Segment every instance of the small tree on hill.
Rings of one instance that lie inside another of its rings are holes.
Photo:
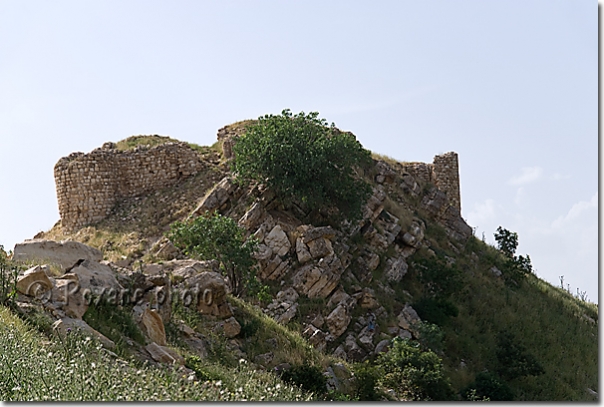
[[[518,236],[516,232],[512,232],[499,226],[497,229],[497,233],[494,234],[495,239],[497,242],[499,250],[503,253],[508,257],[511,258],[513,257],[518,245]]]
[[[190,221],[173,223],[167,236],[170,241],[187,255],[197,259],[207,260],[216,259],[220,264],[221,270],[230,282],[233,293],[239,297],[247,289],[249,294],[256,295],[262,288],[256,278],[254,268],[255,262],[252,256],[257,247],[257,242],[253,239],[245,240],[243,231],[231,218],[215,213],[212,215],[200,216]]]
[[[254,180],[264,183],[276,192],[283,201],[295,201],[315,213],[322,208],[337,208],[340,214],[351,219],[360,217],[362,206],[371,194],[370,185],[355,175],[355,169],[371,162],[370,152],[364,149],[351,133],[340,132],[334,125],[328,126],[325,120],[318,118],[318,113],[312,112],[307,115],[302,112],[294,115],[287,109],[280,115],[266,115],[250,126],[234,146],[235,158],[233,162],[233,170],[239,180]]]
[[[504,265],[504,272],[506,281],[511,281],[520,280],[525,275],[533,272],[531,261],[529,255],[523,256],[522,255],[516,256],[515,253],[518,246],[518,236],[516,232],[512,232],[499,226],[494,236],[497,242],[499,250],[506,256],[506,261]]]

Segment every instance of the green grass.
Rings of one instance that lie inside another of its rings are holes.
[[[189,375],[171,367],[155,368],[148,366],[138,366],[126,360],[116,359],[103,351],[93,340],[72,332],[63,338],[53,337],[50,341],[14,315],[5,306],[0,309],[0,399],[7,401],[144,401],[156,400],[175,401],[181,400],[236,401],[294,401],[311,400],[310,396],[294,386],[285,384],[273,374],[255,370],[243,363],[235,368],[227,370],[218,366],[226,380],[198,380],[195,374]]]
[[[465,267],[464,289],[452,296],[452,300],[459,309],[459,316],[453,319],[443,328],[445,332],[445,363],[454,386],[459,389],[470,383],[476,373],[486,369],[493,372],[497,367],[495,363],[496,336],[501,331],[509,332],[536,357],[537,361],[543,365],[546,374],[535,377],[531,376],[513,380],[509,383],[519,400],[531,401],[542,400],[593,400],[587,393],[587,388],[598,389],[598,352],[597,327],[583,318],[583,314],[597,320],[597,310],[594,304],[585,303],[533,275],[529,275],[518,288],[511,289],[489,272],[491,264],[486,256],[476,267]],[[467,365],[467,369],[459,369],[459,363],[463,359]]]
[[[167,136],[151,135],[135,135],[137,136],[132,136],[118,142],[116,144],[117,149],[121,151],[125,151],[134,149],[137,147],[142,145],[151,147],[172,142],[178,142],[178,140],[171,138]]]

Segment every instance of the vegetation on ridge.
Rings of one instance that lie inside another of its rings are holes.
[[[265,183],[284,200],[292,200],[315,213],[322,209],[337,209],[344,218],[359,218],[361,209],[371,192],[371,186],[355,175],[355,169],[370,164],[370,152],[364,149],[352,134],[338,131],[333,124],[328,126],[326,120],[318,118],[318,113],[312,112],[307,115],[302,112],[294,115],[287,109],[277,116],[269,115],[261,117],[247,128],[245,133],[234,146],[235,157],[232,168],[239,180],[244,181],[253,180]]]

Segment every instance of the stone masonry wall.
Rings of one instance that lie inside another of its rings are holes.
[[[404,170],[406,171],[419,181],[424,183],[429,182],[433,184],[439,189],[445,193],[451,206],[456,207],[461,212],[460,187],[458,163],[458,155],[454,152],[449,152],[444,154],[435,156],[432,164],[418,162],[402,163]]]
[[[100,221],[105,218],[119,199],[140,195],[165,187],[179,180],[199,172],[203,165],[196,152],[184,143],[168,143],[152,147],[140,146],[128,151],[118,151],[113,143],[106,143],[103,147],[94,150],[88,154],[74,153],[60,159],[55,166],[54,171],[55,181],[62,226],[69,231]]]
[[[449,152],[444,154],[435,156],[433,162],[433,178],[435,186],[445,193],[447,196],[451,205],[455,207],[461,212],[459,169],[458,168],[458,155],[454,152]]]

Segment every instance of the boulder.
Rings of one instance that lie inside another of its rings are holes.
[[[55,283],[51,291],[50,301],[52,302],[52,307],[61,310],[69,317],[80,320],[87,310],[91,299],[90,297],[86,298],[80,288],[80,284],[78,276],[76,274],[68,273],[58,278],[55,279]]]
[[[232,316],[232,311],[226,297],[229,291],[226,282],[219,273],[204,271],[195,276],[190,278],[186,281],[187,285],[190,289],[192,296],[197,298],[197,309],[199,313],[213,315],[222,318],[227,318]]]
[[[294,302],[298,299],[299,295],[293,287],[290,287],[285,290],[279,291],[276,296],[276,299],[281,302],[285,302],[285,301],[293,303]]]
[[[68,334],[69,332],[79,330],[85,335],[90,335],[98,340],[105,348],[110,349],[115,349],[115,343],[105,336],[91,327],[84,321],[80,319],[74,319],[67,317],[65,317],[54,322],[52,326],[53,331],[57,332],[63,336]]]
[[[151,341],[163,346],[167,345],[165,330],[164,324],[162,318],[156,310],[152,310],[146,307],[145,307],[142,313],[141,318],[141,324],[144,329],[145,334],[151,339]]]
[[[148,344],[145,348],[152,358],[154,360],[160,363],[171,364],[184,365],[185,362],[183,357],[174,350],[166,346],[159,345],[153,341],[152,343]]]
[[[362,293],[358,302],[361,307],[361,308],[368,309],[374,309],[379,307],[379,302],[378,304],[376,297],[375,299],[375,294],[372,289],[369,288],[365,288]]]
[[[326,341],[326,334],[322,331],[311,324],[309,324],[303,332],[303,336],[307,337],[309,343],[319,351],[324,351],[326,347],[327,342]]]
[[[490,270],[492,274],[496,276],[496,277],[500,277],[502,276],[502,272],[495,266],[492,266]]]
[[[35,239],[16,244],[14,248],[13,260],[18,261],[24,261],[35,260],[59,265],[64,271],[68,270],[81,260],[87,260],[97,262],[102,261],[103,255],[99,250],[75,241],[63,241],[59,242],[48,240],[39,240]]]
[[[46,273],[47,266],[42,267],[38,265],[25,271],[22,276],[18,277],[16,287],[19,292],[26,295],[36,297],[52,289],[53,285]]]
[[[118,294],[123,288],[118,282],[114,271],[108,265],[89,260],[85,260],[71,270],[70,273],[78,276],[80,287],[83,290],[89,290],[95,295],[101,295],[110,300],[113,298],[114,293]]]
[[[388,351],[390,347],[391,341],[390,339],[383,339],[385,340],[381,340],[376,346],[374,352],[376,355],[382,353],[386,352]]]
[[[422,321],[421,320],[416,311],[407,303],[397,317],[399,327],[405,330],[411,331],[411,328],[414,322]]]
[[[241,326],[237,320],[233,317],[230,317],[223,322],[223,330],[225,335],[229,338],[233,338],[238,335],[241,331]]]
[[[404,257],[400,256],[400,257],[388,259],[385,272],[385,275],[388,281],[393,282],[397,282],[401,280],[403,276],[408,272],[408,266],[406,262]]]
[[[363,360],[367,353],[357,344],[355,337],[350,333],[346,338],[344,344],[344,348],[346,352],[346,360],[353,362],[359,362]]]
[[[306,245],[308,246],[310,254],[313,259],[322,258],[334,253],[333,248],[329,240],[321,237],[310,241]]]
[[[296,316],[297,311],[298,307],[298,303],[294,303],[289,306],[287,308],[283,313],[279,315],[275,318],[276,322],[280,323],[281,324],[286,324],[292,319]],[[289,305],[289,303],[284,303],[282,304],[287,304]]]
[[[340,303],[326,318],[326,322],[330,333],[336,338],[340,336],[345,332],[349,325],[351,320],[351,316],[346,306]]]
[[[291,244],[287,235],[283,230],[281,226],[277,224],[273,228],[269,233],[264,239],[264,243],[271,248],[272,252],[278,254],[279,256],[283,256],[288,253],[291,247]]]
[[[312,259],[312,257],[309,251],[308,246],[304,243],[303,239],[299,237],[296,241],[296,252],[298,260],[300,264],[304,264]]]

